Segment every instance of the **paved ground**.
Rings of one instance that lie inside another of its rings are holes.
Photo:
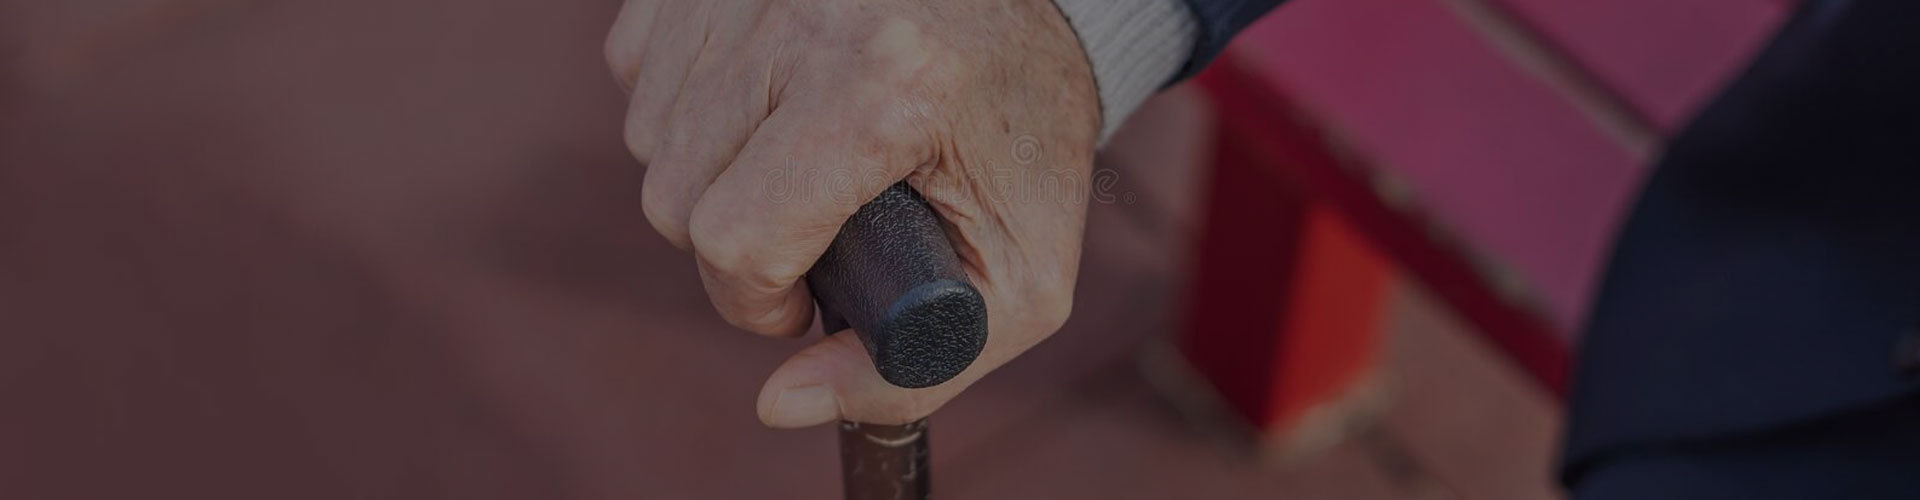
[[[839,493],[830,431],[773,432],[759,427],[751,406],[761,378],[798,345],[755,338],[726,329],[706,307],[689,260],[650,233],[637,208],[639,172],[619,145],[621,100],[599,62],[599,38],[617,2],[469,1],[114,0],[39,2],[0,0],[0,340],[0,496],[11,498],[693,498],[831,498]],[[1174,100],[1149,111],[1164,131],[1142,131],[1107,160],[1142,201],[1095,208],[1076,316],[1060,335],[984,382],[941,414],[936,439],[940,489],[946,498],[1547,498],[1558,410],[1411,286],[1402,287],[1394,310],[1390,410],[1373,431],[1311,456],[1282,461],[1234,451],[1184,423],[1137,374],[1138,356],[1170,333],[1179,302],[1191,153],[1177,138],[1201,121],[1193,102]]]

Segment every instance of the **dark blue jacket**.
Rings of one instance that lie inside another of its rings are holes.
[[[1672,141],[1621,234],[1581,349],[1571,400],[1566,472],[1570,481],[1604,458],[1762,433],[1885,404],[1920,390],[1920,91],[1920,3],[1909,0],[1809,1],[1747,70]]]
[[[1283,2],[1285,0],[1187,0],[1195,15],[1199,30],[1193,56],[1177,78],[1182,79],[1196,74],[1214,60],[1220,54],[1235,35]]]
[[[1605,458],[1761,433],[1873,406],[1920,392],[1920,91],[1920,1],[1906,0],[1809,1],[1744,74],[1672,141],[1621,234],[1580,352],[1570,410],[1566,475],[1569,482]],[[1190,73],[1215,57],[1232,35],[1279,2],[1270,0],[1189,0],[1203,28]]]

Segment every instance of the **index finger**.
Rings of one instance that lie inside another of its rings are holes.
[[[801,105],[778,108],[755,132],[730,167],[717,177],[694,207],[689,225],[690,236],[710,298],[721,316],[737,327],[767,335],[794,335],[804,332],[811,320],[812,300],[800,280],[838,234],[841,226],[858,208],[907,175],[936,158],[930,134],[910,114],[894,111],[895,103],[861,102],[859,98],[814,99]]]

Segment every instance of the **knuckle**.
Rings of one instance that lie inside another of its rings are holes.
[[[768,245],[756,245],[749,241],[735,221],[726,220],[714,211],[703,209],[706,205],[696,204],[689,218],[688,225],[689,240],[699,259],[727,285],[746,293],[759,294],[775,293],[785,288],[791,282],[780,279],[766,263],[763,253]]]
[[[623,131],[623,142],[632,157],[643,166],[649,166],[652,162],[659,132],[654,124],[635,113],[630,113]]]
[[[691,245],[688,236],[689,202],[681,191],[666,187],[667,183],[657,179],[649,179],[643,183],[641,191],[641,202],[643,214],[656,231],[676,246],[685,249]],[[650,169],[648,173],[649,178],[654,176],[654,170]]]
[[[722,220],[712,211],[697,204],[689,215],[687,226],[690,240],[701,261],[717,272],[730,275],[746,263],[745,251],[732,241],[733,237],[729,234],[727,222]]]
[[[886,181],[880,187],[897,181],[903,171],[915,168],[930,157],[935,144],[934,121],[930,119],[931,105],[917,96],[903,95],[856,115],[862,117],[845,144],[855,160],[865,162],[859,169],[885,179],[860,179],[864,181]]]
[[[911,76],[919,74],[921,70],[935,63],[939,59],[933,56],[937,45],[919,22],[903,18],[889,18],[881,21],[877,26],[863,41],[863,50],[859,52],[869,66],[882,75],[899,76]]]
[[[630,55],[630,50],[617,35],[610,35],[603,45],[603,55],[605,63],[616,80],[625,88],[633,88],[636,78],[639,71],[638,58]]]

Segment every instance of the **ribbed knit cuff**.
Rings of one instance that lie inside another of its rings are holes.
[[[1138,106],[1171,80],[1185,65],[1192,52],[1199,31],[1192,12],[1183,0],[1054,0],[1077,33],[1090,61],[1101,99],[1103,122],[1102,145]]]

